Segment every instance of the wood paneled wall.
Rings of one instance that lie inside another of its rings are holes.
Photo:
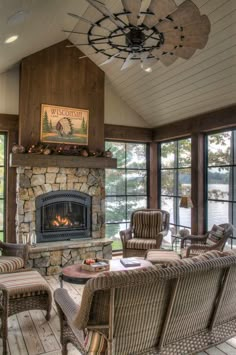
[[[16,169],[9,167],[9,153],[11,150],[13,143],[17,143],[18,137],[18,116],[16,115],[0,114],[0,132],[3,132],[7,134],[8,141],[7,148],[7,169],[6,173],[7,177],[6,182],[6,240],[9,242],[15,242],[16,240],[15,226],[16,204]]]
[[[153,141],[159,141],[177,138],[182,137],[193,134],[202,133],[212,130],[216,130],[236,126],[236,104],[228,107],[210,112],[179,121],[169,124],[164,125],[153,129]]]
[[[103,150],[104,146],[104,75],[103,71],[87,58],[80,60],[78,58],[82,53],[76,48],[65,48],[69,41],[64,41],[38,52],[23,59],[21,64],[20,87],[20,103],[19,114],[20,118],[19,139],[20,143],[25,146],[37,143],[40,138],[40,111],[42,103],[77,108],[88,109],[90,117],[89,122],[89,149],[94,150]]]

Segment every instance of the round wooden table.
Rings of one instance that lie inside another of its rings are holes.
[[[64,268],[63,269],[60,278],[61,287],[63,287],[63,280],[71,283],[80,284],[85,284],[89,279],[98,277],[104,271],[96,272],[91,272],[84,270],[81,268],[81,264],[76,264],[74,265],[68,266]],[[106,271],[116,271],[129,270],[142,268],[152,266],[152,263],[146,260],[141,259],[137,259],[137,260],[140,264],[140,266],[129,267],[125,267],[121,264],[120,259],[113,259],[115,260],[110,260],[110,269]]]

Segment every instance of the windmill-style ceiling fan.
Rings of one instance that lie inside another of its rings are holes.
[[[112,13],[102,0],[86,0],[89,4],[99,12],[102,16],[98,21],[94,22],[78,15],[69,13],[69,15],[83,22],[88,24],[87,32],[69,31],[64,31],[75,34],[87,36],[87,43],[77,43],[71,46],[87,45],[92,47],[95,53],[102,53],[107,59],[100,66],[106,65],[116,60],[122,60],[121,70],[126,69],[139,61],[142,69],[146,71],[151,71],[151,68],[158,60],[167,66],[175,62],[178,57],[186,59],[191,58],[197,49],[203,49],[207,42],[211,26],[208,17],[200,14],[198,7],[190,0],[186,0],[178,7],[173,0],[120,0],[123,8],[122,12]],[[147,8],[143,9],[144,4],[148,3]]]

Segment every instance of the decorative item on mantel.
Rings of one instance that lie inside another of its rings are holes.
[[[40,142],[36,143],[38,144],[34,144],[26,148],[21,145],[15,144],[13,145],[12,149],[12,153],[15,154],[23,154],[23,153],[43,155],[62,155],[86,157],[99,157],[112,158],[112,153],[109,149],[106,151],[89,151],[88,147],[80,147],[76,145],[52,145],[44,144]]]
[[[25,147],[21,145],[14,143],[12,147],[12,153],[17,154],[25,153]]]

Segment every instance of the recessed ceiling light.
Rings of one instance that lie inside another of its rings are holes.
[[[8,44],[13,42],[17,40],[19,36],[18,35],[14,35],[9,37],[5,40],[4,44],[5,43]]]

